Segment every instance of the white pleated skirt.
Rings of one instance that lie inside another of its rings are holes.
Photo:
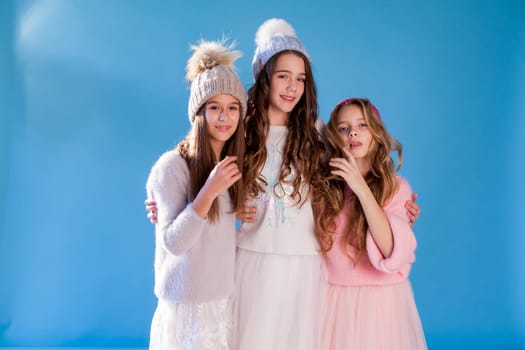
[[[237,252],[236,273],[236,287],[234,299],[234,348],[240,350],[319,350],[320,333],[320,299],[325,293],[320,289],[326,285],[320,255],[281,255],[261,253],[238,248]]]
[[[171,303],[164,300],[159,300],[158,305],[153,317],[150,334],[149,350],[231,350],[232,334],[233,325],[232,320],[232,298],[200,303]]]

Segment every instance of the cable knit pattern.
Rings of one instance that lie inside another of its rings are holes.
[[[158,223],[155,229],[156,238],[155,257],[155,293],[157,297],[176,302],[201,302],[231,297],[233,291],[235,251],[235,213],[229,213],[231,206],[228,192],[224,191],[219,197],[220,219],[213,224],[202,218],[195,212],[188,198],[189,182],[189,170],[186,162],[177,151],[169,151],[162,155],[151,170],[146,187],[149,198],[156,199],[158,210]]]
[[[370,232],[367,232],[366,242],[367,252],[361,256],[358,264],[354,265],[352,261],[348,256],[342,246],[342,234],[348,226],[348,214],[349,206],[347,202],[343,210],[336,219],[337,228],[334,237],[334,246],[324,257],[328,273],[328,281],[333,284],[348,286],[375,285],[384,285],[398,283],[408,278],[411,266],[415,259],[416,240],[406,215],[405,202],[411,199],[412,190],[406,180],[398,176],[399,189],[392,199],[383,209],[389,221],[393,235],[394,245],[392,253],[388,258],[384,258],[376,244]],[[350,253],[354,259],[356,253],[351,248]]]
[[[287,126],[270,126],[266,144],[267,158],[262,173],[268,182],[267,192],[259,193],[258,197],[250,201],[247,206],[256,206],[256,221],[252,223],[243,223],[238,232],[237,247],[257,252],[288,255],[318,255],[318,244],[314,234],[314,222],[311,204],[309,199],[300,207],[289,195],[294,190],[290,184],[274,187],[278,184],[280,167],[283,159],[283,150],[286,142],[287,132]],[[297,175],[293,171],[288,180]],[[306,194],[304,187],[302,193],[303,199]]]

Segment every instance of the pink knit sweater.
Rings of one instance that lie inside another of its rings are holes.
[[[346,202],[344,209],[336,219],[336,232],[334,236],[334,244],[332,248],[324,257],[326,265],[329,283],[338,285],[349,286],[381,285],[394,284],[407,279],[411,268],[411,264],[415,261],[416,240],[409,223],[404,205],[407,200],[411,199],[411,189],[407,181],[398,176],[399,189],[392,199],[384,208],[392,230],[394,243],[393,251],[389,257],[385,258],[377,246],[370,232],[367,232],[366,243],[366,254],[361,255],[359,263],[355,265],[346,253],[342,245],[342,234],[348,226],[348,220],[349,202]],[[351,256],[355,258],[355,251],[350,251]]]

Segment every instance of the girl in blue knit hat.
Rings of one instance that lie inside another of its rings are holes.
[[[308,53],[289,24],[281,19],[270,19],[260,26],[256,35],[256,49],[252,64],[255,81],[249,92],[247,114],[245,120],[246,150],[243,174],[247,193],[250,197],[246,210],[238,214],[243,223],[238,231],[237,246],[235,316],[237,348],[241,350],[294,349],[319,350],[319,340],[316,331],[319,314],[320,283],[323,277],[317,241],[314,234],[314,224],[310,199],[311,189],[319,180],[317,171],[323,148],[319,133],[316,127],[318,116],[316,89]]]
[[[326,180],[319,171],[325,145],[318,130],[322,122],[318,118],[317,95],[309,55],[302,43],[298,40],[292,27],[284,20],[272,19],[265,22],[258,30],[256,36],[256,48],[252,64],[255,81],[248,94],[248,108],[245,120],[246,150],[244,161],[244,182],[249,198],[245,209],[237,216],[243,223],[238,231],[237,246],[235,309],[236,348],[240,350],[265,350],[269,349],[304,350],[321,350],[319,337],[322,300],[325,294],[323,290],[327,285],[320,253],[320,248],[314,232],[315,227],[311,200],[314,189],[322,187]],[[416,216],[419,208],[415,206]]]

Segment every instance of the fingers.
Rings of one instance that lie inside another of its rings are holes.
[[[228,175],[233,176],[237,174],[237,173],[241,173],[236,163],[233,163],[229,164],[222,170],[226,173],[224,174],[230,174]]]
[[[225,167],[234,162],[236,162],[237,158],[236,156],[227,156],[219,162],[217,164],[218,167]]]
[[[230,185],[231,185],[238,181],[242,178],[242,174],[239,170],[236,174],[230,177]]]
[[[229,185],[231,185],[238,181],[238,180],[242,178],[242,174],[235,163],[231,164],[229,164],[227,168],[222,171],[224,171],[224,175]]]
[[[153,224],[157,224],[158,220],[156,213],[149,212],[147,216],[151,223]]]
[[[343,150],[350,164],[357,167],[357,163],[349,148],[348,147],[344,147]]]
[[[157,211],[157,206],[155,202],[152,203],[148,205],[146,205],[146,211],[151,212],[152,212],[156,213]]]
[[[152,199],[146,199],[144,203],[145,203],[146,209],[146,210],[150,210],[147,208],[154,206],[152,207],[156,206],[156,201]]]
[[[406,214],[412,224],[417,220],[421,210],[417,203],[413,202],[414,201],[407,200],[405,204],[405,207],[407,210]]]
[[[235,156],[226,156],[225,158],[218,163],[217,162],[216,169],[217,169],[221,171],[230,172],[234,172],[234,170],[239,171],[239,169],[236,163],[237,157]]]
[[[329,164],[331,166],[338,169],[343,170],[348,170],[350,166],[350,165],[349,161],[343,158],[331,158]]]
[[[158,220],[157,215],[157,204],[155,200],[150,199],[146,199],[145,202],[145,208],[148,212],[147,216],[151,223],[156,224],[157,224]]]
[[[339,176],[344,179],[346,179],[346,173],[344,171],[340,170],[333,170],[332,169],[331,174]]]
[[[413,227],[413,225],[417,217],[412,214],[411,212],[407,211],[406,214],[409,220],[412,227]]]
[[[332,168],[331,170],[331,174],[334,175],[338,176],[345,180],[347,183],[348,181],[348,177],[351,172],[351,166],[347,160],[343,158],[332,158],[329,163],[329,164]]]
[[[242,173],[239,169],[236,162],[237,158],[236,156],[226,156],[222,161],[217,164],[217,168],[220,173],[226,180],[228,185],[231,185],[237,181],[242,178]]]
[[[421,210],[418,204],[412,201],[406,201],[405,206],[405,207],[410,213],[416,217],[418,216]]]
[[[252,223],[255,221],[256,215],[256,207],[243,207],[243,208],[239,210],[236,216],[239,221],[245,222]]]
[[[334,168],[331,170],[331,174],[336,175],[342,177],[345,181],[349,182],[349,177],[354,176],[356,172],[359,172],[359,168],[357,166],[353,166],[347,159],[341,158],[331,158],[329,165]]]

